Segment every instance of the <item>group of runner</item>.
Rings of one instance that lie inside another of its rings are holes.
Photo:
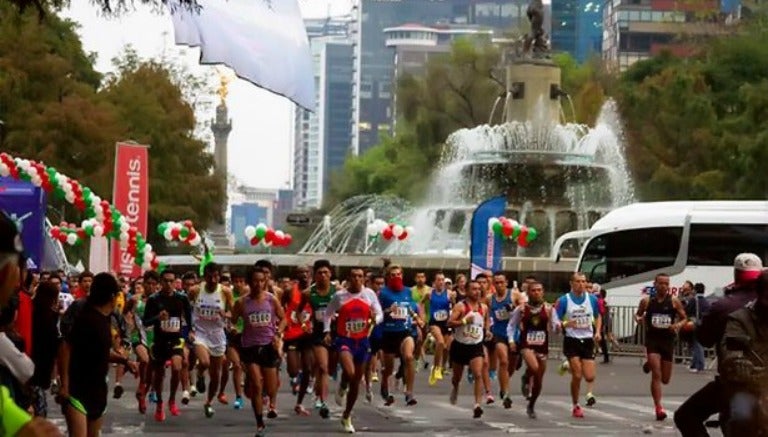
[[[520,382],[529,418],[536,419],[535,405],[541,393],[552,333],[563,333],[563,362],[560,373],[571,372],[572,417],[585,417],[580,402],[582,381],[587,382],[586,405],[594,407],[595,346],[600,339],[601,313],[596,296],[589,292],[585,275],[577,273],[571,277],[570,290],[552,305],[544,301],[544,286],[531,276],[511,288],[504,273],[481,273],[469,281],[461,274],[452,289],[441,272],[435,275],[431,287],[406,287],[401,267],[389,264],[382,273],[352,267],[341,285],[333,280],[333,265],[320,259],[311,268],[299,267],[292,278],[274,279],[272,263],[262,259],[242,274],[223,275],[218,264],[205,265],[202,281],[191,271],[179,278],[170,270],[144,273],[119,309],[124,323],[113,322],[114,342],[134,351],[139,382],[136,394],[139,412],[146,413],[149,400],[155,404],[155,420],[166,421],[166,409],[173,417],[181,414],[176,399],[180,388],[182,405],[196,395],[204,396],[204,415],[214,416],[214,401],[228,405],[225,389],[231,373],[236,396],[232,407],[242,409],[244,396],[250,399],[259,435],[265,431],[264,411],[268,418],[276,418],[280,368],[285,367],[296,402],[293,409],[298,416],[310,416],[310,411],[303,405],[306,394],[315,394],[314,406],[320,416],[328,419],[331,374],[338,383],[333,395],[342,410],[343,431],[353,434],[352,412],[361,391],[369,403],[373,400],[372,384],[380,380],[380,394],[386,406],[396,402],[392,386],[402,380],[405,405],[416,406],[415,377],[428,342],[435,346],[428,384],[436,386],[446,373],[451,372],[450,403],[456,404],[465,367],[474,392],[473,418],[483,416],[483,404],[494,404],[492,381],[497,380],[503,408],[512,408],[511,377],[525,366]],[[661,405],[661,384],[669,383],[672,347],[676,330],[686,321],[679,302],[668,293],[669,277],[660,274],[655,283],[655,295],[641,301],[636,321],[647,324],[648,360],[645,370],[652,373],[652,393],[659,421],[667,417]],[[167,403],[164,396],[166,370],[171,374]],[[116,384],[114,397],[123,394]],[[124,371],[118,368],[118,381]]]

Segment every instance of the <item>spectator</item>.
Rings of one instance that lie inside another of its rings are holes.
[[[687,302],[685,310],[690,320],[696,323],[701,317],[709,312],[710,304],[708,300],[704,297],[705,287],[703,283],[697,283],[693,286],[694,294]],[[704,348],[693,333],[689,339],[690,346],[692,355],[692,359],[689,371],[693,373],[697,373],[703,371],[705,366]]]
[[[58,290],[51,283],[43,283],[39,287],[33,303],[33,336],[32,359],[35,364],[35,371],[31,381],[33,406],[35,410],[35,415],[45,417],[47,416],[47,404],[45,392],[51,387],[51,378],[59,345],[59,333],[58,329],[59,313],[59,307]]]
[[[9,389],[10,395],[19,406],[25,409],[31,405],[31,399],[25,385],[34,373],[34,365],[32,361],[24,352],[24,340],[12,330],[13,324],[17,314],[19,301],[17,293],[8,303],[0,314],[0,383]]]
[[[598,297],[598,306],[600,314],[603,318],[603,322],[601,328],[601,338],[599,345],[603,355],[603,363],[605,364],[610,363],[610,354],[608,346],[609,336],[612,337],[612,330],[611,326],[612,320],[609,307],[607,301],[607,291],[597,284],[594,284],[600,287],[597,293]]]

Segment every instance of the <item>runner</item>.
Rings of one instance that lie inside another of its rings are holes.
[[[480,418],[484,412],[480,405],[482,400],[482,380],[483,364],[485,353],[482,340],[491,336],[489,329],[490,323],[487,306],[480,301],[481,285],[476,281],[471,281],[468,285],[466,299],[462,302],[456,304],[453,308],[448,326],[454,328],[454,339],[450,352],[452,367],[452,388],[450,396],[450,401],[453,405],[457,404],[459,385],[465,366],[469,366],[469,370],[474,375],[473,383],[475,403],[473,413],[473,418]]]
[[[448,326],[448,320],[452,309],[451,294],[449,291],[444,289],[444,274],[440,272],[435,275],[433,287],[423,298],[424,312],[429,308],[430,317],[428,322],[429,332],[435,340],[435,349],[432,368],[430,372],[429,381],[429,385],[435,385],[438,381],[443,379],[443,368],[444,356],[451,342],[453,329]]]
[[[379,363],[382,357],[382,352],[383,322],[374,326],[370,336],[371,356],[369,361],[366,366],[366,401],[370,403],[373,398],[372,383],[379,381],[378,373],[379,369]],[[379,273],[371,273],[370,287],[380,299],[380,290],[384,287],[384,277]]]
[[[381,290],[379,298],[384,312],[382,347],[384,354],[384,369],[381,384],[381,395],[387,406],[394,404],[394,396],[389,393],[389,379],[393,372],[395,357],[399,357],[401,363],[405,368],[404,375],[406,389],[405,394],[406,405],[412,406],[418,404],[413,395],[414,381],[414,339],[411,335],[411,329],[414,319],[420,326],[424,323],[416,312],[419,311],[418,304],[412,300],[412,292],[403,284],[402,267],[392,264],[387,267],[387,285]]]
[[[327,307],[336,291],[336,287],[331,283],[332,267],[328,260],[318,260],[314,262],[313,270],[315,282],[305,294],[309,301],[314,317],[312,329],[312,333],[316,386],[315,390],[316,396],[315,408],[319,409],[319,413],[322,418],[328,418],[330,412],[326,402],[328,394],[330,353],[330,347],[324,343],[324,321]]]
[[[425,272],[421,271],[417,271],[415,275],[415,284],[411,289],[413,301],[422,306],[421,313],[426,315],[425,323],[429,323],[429,302],[424,302],[424,297],[431,289],[427,282],[427,277]],[[428,332],[427,325],[423,327],[414,326],[415,340],[415,349],[414,353],[415,361],[415,371],[419,372],[425,359],[425,353],[424,349]]]
[[[225,357],[221,369],[221,379],[218,397],[219,402],[226,405],[228,402],[225,393],[231,367],[232,377],[236,398],[233,404],[234,409],[238,410],[243,408],[243,372],[239,352],[244,321],[241,319],[234,324],[228,319],[227,328],[226,351]],[[232,273],[232,289],[233,301],[237,301],[242,296],[247,294],[248,289],[246,284],[245,277],[241,272],[237,271]]]
[[[197,290],[192,291],[192,299],[194,311],[192,326],[188,337],[195,342],[195,353],[197,360],[198,377],[206,370],[209,370],[210,381],[204,409],[205,416],[210,418],[215,414],[211,404],[218,393],[222,363],[226,350],[226,337],[225,328],[234,304],[232,293],[229,288],[219,283],[221,269],[217,264],[212,262],[206,265],[204,269],[205,281],[201,283]]]
[[[324,321],[324,340],[326,344],[331,344],[331,326],[332,314],[338,311],[336,319],[337,329],[337,336],[334,342],[344,374],[349,382],[345,408],[341,420],[344,431],[348,433],[354,433],[355,429],[351,420],[351,413],[359,393],[360,382],[363,377],[366,364],[369,360],[370,346],[368,337],[373,326],[382,322],[383,318],[382,310],[377,297],[373,291],[363,286],[364,274],[363,269],[354,267],[350,270],[347,288],[335,294],[328,306]]]
[[[509,338],[507,334],[507,327],[509,323],[510,313],[514,310],[512,292],[507,288],[508,283],[505,275],[499,271],[493,274],[494,293],[489,294],[486,302],[491,320],[491,331],[493,335],[492,346],[489,350],[489,354],[494,357],[497,365],[500,390],[500,397],[503,401],[504,408],[509,409],[512,405],[512,400],[509,395],[509,382],[517,364],[518,355],[508,346],[514,338]]]
[[[522,356],[533,379],[531,392],[528,398],[527,414],[530,419],[536,419],[535,405],[543,386],[543,379],[546,369],[548,354],[549,332],[555,330],[556,324],[556,318],[552,316],[552,308],[544,300],[544,292],[543,285],[534,281],[527,284],[528,301],[515,308],[510,318],[507,329],[510,351],[515,350],[519,347]],[[519,338],[519,346],[516,342],[515,338]]]
[[[582,378],[589,383],[595,380],[595,344],[600,338],[601,319],[596,296],[586,293],[586,276],[582,273],[574,273],[570,280],[571,291],[560,298],[557,304],[555,313],[557,320],[564,332],[563,347],[563,354],[567,357],[572,378],[570,388],[573,405],[572,415],[576,418],[584,417],[579,401],[581,382]],[[594,395],[590,392],[586,396],[587,404],[591,406],[595,403]]]
[[[138,374],[139,380],[136,391],[136,396],[138,403],[138,409],[141,414],[145,414],[147,409],[146,400],[147,379],[146,371],[149,361],[149,353],[147,337],[138,309],[138,302],[141,302],[141,311],[143,314],[144,308],[144,303],[139,299],[129,299],[126,304],[123,310],[124,317],[127,329],[127,333],[130,339],[132,349],[136,356],[138,363]]]
[[[497,375],[497,362],[495,354],[491,352],[495,351],[495,343],[491,337],[484,339],[484,365],[482,373],[484,391],[486,396],[486,404],[493,404],[495,400],[492,394],[492,390],[491,379],[495,379]],[[492,272],[485,272],[477,274],[475,279],[481,287],[480,300],[487,303],[492,292],[491,287]],[[472,383],[473,374],[470,371],[467,376],[470,383]]]
[[[245,321],[241,341],[241,358],[249,375],[249,382],[246,386],[246,390],[250,391],[250,398],[257,424],[257,436],[264,436],[265,426],[263,416],[264,402],[263,395],[265,391],[269,392],[277,388],[278,342],[282,337],[285,323],[284,314],[277,297],[268,292],[267,276],[265,269],[254,266],[248,269],[246,276],[250,292],[236,302],[233,311],[233,319],[236,324],[241,319]],[[272,416],[274,410],[270,409],[270,416],[276,417],[276,413]]]
[[[651,373],[651,395],[654,403],[656,420],[661,422],[667,418],[667,414],[662,405],[662,384],[667,385],[671,378],[674,355],[674,342],[678,331],[686,323],[687,319],[682,303],[669,293],[669,275],[662,273],[655,276],[654,287],[656,292],[654,297],[646,296],[640,302],[636,315],[636,322],[645,326],[645,344],[647,356],[647,360],[643,368],[645,373]]]
[[[298,397],[293,411],[299,416],[309,416],[309,412],[302,405],[309,383],[312,371],[313,350],[312,337],[312,311],[310,303],[307,297],[303,292],[309,285],[309,267],[301,266],[294,271],[296,280],[291,290],[282,295],[282,306],[285,311],[287,324],[285,333],[283,346],[286,357],[288,373],[291,379],[293,394]]]
[[[184,323],[182,327],[182,336],[185,340],[185,346],[183,350],[183,356],[181,376],[182,394],[182,404],[188,405],[190,398],[196,396],[198,391],[196,385],[191,385],[191,369],[196,368],[196,356],[194,352],[194,342],[189,340],[189,336],[190,326]],[[198,284],[197,276],[194,271],[188,271],[181,277],[181,292],[192,302],[191,298],[196,292]],[[204,393],[204,379],[196,382],[200,382]]]
[[[191,324],[191,307],[187,297],[173,289],[175,275],[173,271],[165,270],[162,274],[161,290],[150,297],[147,302],[143,322],[145,326],[152,326],[154,330],[154,343],[151,350],[151,358],[153,370],[155,396],[157,400],[155,420],[162,422],[166,418],[164,408],[162,393],[164,382],[166,361],[171,361],[171,381],[169,403],[169,410],[173,416],[178,416],[180,412],[175,402],[175,398],[179,383],[184,345],[184,341],[181,335],[181,324],[182,318]],[[147,271],[144,276],[144,282],[147,287],[155,287],[160,275],[154,271]]]

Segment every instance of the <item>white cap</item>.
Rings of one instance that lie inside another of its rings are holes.
[[[762,259],[756,255],[752,253],[741,253],[735,257],[734,264],[734,269],[742,271],[762,271],[763,267]]]

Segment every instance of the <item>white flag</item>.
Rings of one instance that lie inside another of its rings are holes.
[[[315,111],[315,95],[311,53],[305,28],[298,5],[297,0],[198,0],[199,10],[191,10],[175,1],[169,2],[174,28],[176,44],[201,47],[201,64],[223,64],[233,69],[239,77],[277,94],[285,96],[303,108]]]

